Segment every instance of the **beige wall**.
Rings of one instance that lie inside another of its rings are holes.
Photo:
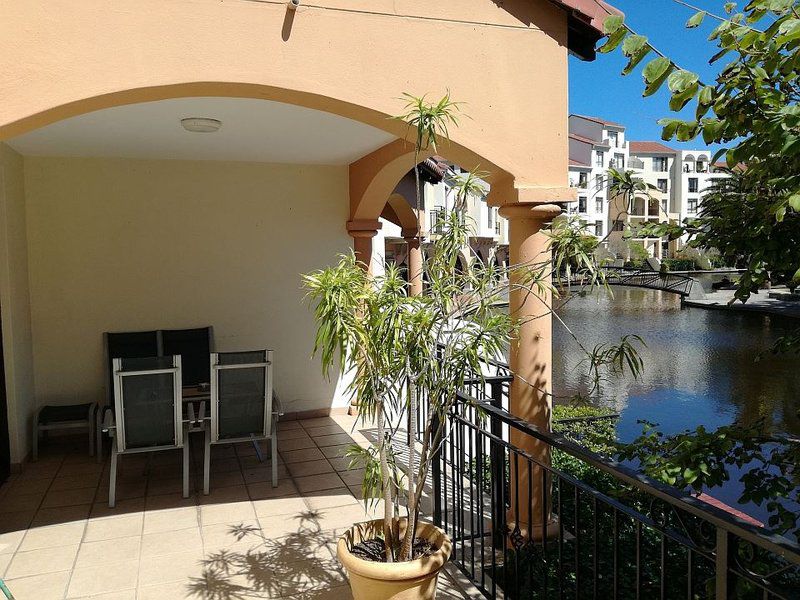
[[[165,0],[48,0],[14,0],[0,4],[0,141],[61,118],[116,104],[180,96],[242,96],[268,98],[341,114],[402,136],[408,131],[402,122],[385,118],[403,111],[402,92],[438,97],[448,89],[467,114],[451,132],[454,143],[438,150],[462,165],[479,165],[499,177],[511,177],[529,200],[569,198],[567,175],[567,14],[548,0],[463,0],[433,3],[422,0],[338,0],[302,6],[292,14],[283,2]],[[447,63],[451,76],[441,69]]]
[[[35,384],[38,402],[101,398],[104,386],[102,332],[213,325],[218,351],[268,347],[275,350],[275,388],[288,411],[346,405],[322,378],[319,364],[311,361],[314,327],[311,310],[303,301],[299,274],[326,265],[351,246],[344,227],[348,213],[347,167],[305,166],[240,163],[25,157]]]
[[[6,145],[0,143],[0,311],[2,315],[2,337],[6,384],[11,457],[12,464],[20,462],[27,453],[29,445],[30,417],[33,411],[33,376],[28,276],[28,261],[26,231],[26,215],[23,173],[23,158]]]

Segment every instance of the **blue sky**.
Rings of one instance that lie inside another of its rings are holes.
[[[648,98],[642,98],[643,84],[641,69],[655,55],[651,53],[632,74],[622,78],[620,74],[627,61],[618,50],[608,54],[599,54],[595,62],[584,62],[570,56],[570,112],[596,116],[626,124],[629,140],[660,140],[661,127],[656,124],[659,118],[673,115],[668,108],[669,95],[665,87],[657,94]],[[713,66],[708,65],[708,60],[716,51],[716,44],[706,39],[717,23],[708,16],[698,29],[687,29],[683,26],[692,15],[693,11],[670,0],[609,0],[612,4],[625,13],[627,24],[636,32],[647,36],[653,45],[682,67],[698,73],[702,81],[712,82],[718,69],[727,64],[725,58]],[[720,14],[725,0],[689,0],[690,4]],[[704,146],[701,138],[689,143],[669,142],[670,146],[687,148]],[[694,111],[694,102],[687,107],[689,115]]]

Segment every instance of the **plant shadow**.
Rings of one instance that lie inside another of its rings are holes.
[[[293,518],[298,521],[297,531],[280,538],[268,538],[260,528],[241,524],[230,527],[229,533],[236,539],[237,544],[244,547],[240,550],[222,550],[208,556],[203,562],[203,570],[200,577],[192,578],[188,585],[188,593],[204,600],[250,600],[256,598],[292,597],[301,595],[305,599],[329,597],[332,588],[348,585],[346,577],[335,556],[335,536],[329,531],[322,531],[320,524],[321,513],[317,511],[307,511]],[[252,545],[239,544],[251,540]]]

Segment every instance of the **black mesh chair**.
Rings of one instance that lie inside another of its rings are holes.
[[[281,413],[278,401],[274,396],[272,385],[273,352],[268,350],[242,352],[212,353],[210,362],[211,372],[211,403],[210,418],[205,433],[204,477],[204,493],[208,495],[210,487],[210,457],[212,445],[245,442],[252,442],[257,445],[258,440],[271,439],[272,484],[277,487],[277,420]]]
[[[109,506],[114,508],[118,455],[123,454],[183,449],[183,497],[189,497],[189,461],[188,428],[183,419],[181,384],[181,356],[113,359],[114,379],[114,411],[106,413],[103,431],[108,432],[112,439],[109,491]]]
[[[96,454],[98,463],[102,460],[102,426],[106,419],[106,413],[114,411],[114,374],[113,359],[126,359],[156,357],[161,355],[161,351],[158,331],[140,331],[138,332],[109,332],[104,334],[104,339],[107,377],[106,386],[106,404],[97,411]]]
[[[210,383],[210,371],[209,360],[212,343],[212,330],[211,327],[195,328],[196,329],[161,330],[161,350],[158,354],[166,356],[180,355],[182,360],[182,383],[184,387]]]

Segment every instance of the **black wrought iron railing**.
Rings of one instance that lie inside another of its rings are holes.
[[[622,285],[647,288],[671,292],[684,296],[690,295],[694,286],[701,286],[698,282],[686,275],[648,270],[605,266],[601,268],[608,284],[615,285]],[[573,285],[580,285],[582,280],[578,277],[569,282]]]
[[[431,470],[432,520],[446,531],[453,541],[452,561],[487,598],[533,599],[545,598],[592,599],[752,599],[768,600],[800,598],[800,545],[747,522],[680,490],[661,484],[608,457],[594,453],[562,434],[542,431],[505,411],[511,377],[504,363],[487,361],[486,374],[467,380],[453,410],[446,416],[440,448]],[[429,414],[422,410],[418,427]]]

